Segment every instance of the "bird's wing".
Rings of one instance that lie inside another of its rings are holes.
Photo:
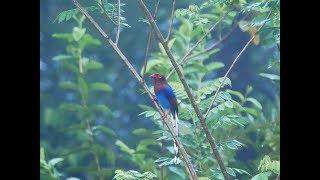
[[[173,112],[172,113],[175,118],[176,113],[177,115],[178,113],[178,105],[175,93],[174,92],[170,85],[168,85],[164,88],[166,97],[168,99],[170,104],[172,107]]]

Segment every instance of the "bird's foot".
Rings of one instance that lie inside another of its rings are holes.
[[[162,119],[167,119],[168,115],[167,113],[164,113],[164,115],[161,115]]]
[[[152,95],[152,101],[157,102],[158,102],[158,100],[155,95]]]

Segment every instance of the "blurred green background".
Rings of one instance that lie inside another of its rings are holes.
[[[40,84],[40,106],[41,110],[40,141],[48,158],[60,157],[73,147],[80,146],[73,139],[75,135],[63,133],[59,130],[77,122],[75,116],[59,111],[59,105],[64,101],[74,101],[77,97],[76,93],[63,91],[58,85],[60,81],[67,79],[72,75],[68,72],[63,71],[57,62],[51,59],[55,56],[65,51],[66,42],[53,38],[51,34],[71,32],[72,28],[78,24],[73,20],[66,23],[60,23],[54,22],[57,15],[62,11],[74,8],[72,1],[58,0],[41,0],[40,5],[40,71],[41,75]],[[112,116],[98,115],[95,120],[96,123],[110,128],[115,132],[116,138],[124,142],[128,147],[136,147],[142,137],[133,136],[131,132],[138,128],[144,128],[156,131],[157,127],[149,118],[139,115],[142,111],[138,104],[150,106],[150,101],[141,91],[137,83],[119,60],[119,58],[105,42],[93,27],[86,21],[84,25],[90,34],[101,41],[102,45],[87,49],[84,54],[100,61],[105,67],[98,72],[90,74],[90,79],[107,83],[112,87],[113,91],[109,93],[98,93],[92,96],[91,101],[108,105],[112,112]],[[245,93],[248,84],[253,87],[252,95],[263,105],[264,114],[271,119],[276,118],[279,110],[279,84],[260,76],[259,73],[278,73],[278,68],[274,68],[270,59],[279,54],[276,44],[250,46],[242,56],[228,77],[232,80],[232,89]],[[121,32],[120,45],[121,49],[139,72],[143,66],[144,54],[147,40],[148,26],[139,19],[144,17],[135,0],[125,0],[123,8],[126,19],[131,28],[124,28]],[[239,150],[236,157],[240,162],[247,163],[252,169],[256,168],[250,161],[264,156],[271,146],[263,145],[266,141],[267,133],[258,133],[271,123],[266,122],[266,126],[256,127],[247,135],[254,143]],[[251,36],[237,27],[231,36],[219,46],[220,50],[215,57],[218,61],[223,62],[227,68]],[[116,157],[115,166],[125,169],[137,169],[136,165],[126,162],[123,158],[120,150],[115,144],[115,138],[110,139],[106,136],[99,136],[98,138],[102,145],[111,149]],[[168,25],[168,19],[172,1],[161,1],[157,18],[157,22],[162,32],[166,32]],[[204,1],[176,1],[176,8],[187,8],[191,3],[200,4]],[[205,80],[223,76],[226,71],[226,67],[205,76]],[[65,173],[71,176],[87,179],[83,173],[70,171]],[[111,27],[107,24],[103,26],[114,38],[116,31],[115,26]],[[158,51],[158,43],[153,41],[151,52]],[[175,19],[173,26],[178,28],[178,23]],[[100,17],[97,22],[103,22],[104,18]],[[152,83],[149,79],[146,84],[151,85]],[[155,2],[147,1],[150,6]],[[68,165],[61,165],[62,170]],[[85,158],[85,162],[91,159]],[[280,156],[276,152],[276,157]]]

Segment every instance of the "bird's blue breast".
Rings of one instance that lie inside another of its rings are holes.
[[[162,107],[163,108],[168,110],[172,110],[172,108],[174,108],[170,102],[170,98],[175,98],[175,96],[174,92],[171,87],[167,85],[168,86],[165,86],[161,89],[159,90],[155,93],[157,98],[159,102]]]
[[[163,90],[161,90],[157,92],[156,95],[157,99],[159,102],[159,103],[162,107],[163,108],[169,110],[167,109],[171,109],[171,105],[168,98],[167,98],[165,93],[167,93]]]

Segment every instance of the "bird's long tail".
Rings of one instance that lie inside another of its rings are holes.
[[[174,117],[173,118],[173,132],[177,138],[179,133],[178,125],[178,121],[179,121],[177,113],[176,113]],[[174,151],[175,155],[174,159],[174,163],[178,164],[179,162],[179,149],[176,142],[175,141],[174,139]]]

